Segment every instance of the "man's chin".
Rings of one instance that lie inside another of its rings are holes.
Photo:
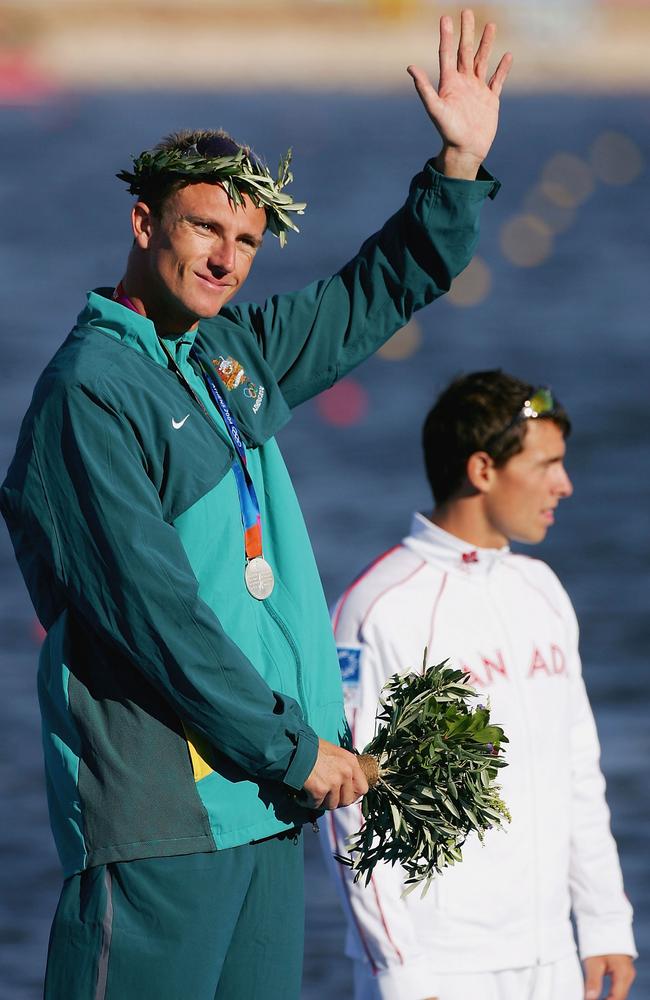
[[[228,302],[232,297],[234,293],[230,290],[228,290],[202,297],[200,302],[194,303],[195,309],[195,314],[197,321],[204,319],[214,318]]]
[[[510,534],[510,541],[526,545],[535,545],[541,543],[545,539],[549,525],[545,525],[534,530],[529,530]]]

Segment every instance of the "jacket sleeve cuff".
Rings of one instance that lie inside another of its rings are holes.
[[[448,177],[437,170],[434,164],[434,160],[429,160],[422,173],[415,178],[416,183],[418,179],[423,186],[428,186],[440,191],[445,190],[449,193],[467,198],[471,201],[482,201],[487,197],[494,200],[502,184],[482,166],[479,169],[476,179],[472,181],[459,178]]]
[[[377,997],[383,1000],[394,1000],[398,997],[402,1000],[421,1000],[425,997],[433,997],[438,995],[439,989],[436,974],[432,973],[426,960],[422,958],[399,965],[392,965],[378,972],[375,979]]]
[[[318,738],[315,732],[310,728],[306,728],[297,733],[297,744],[292,754],[290,762],[283,779],[284,784],[295,790],[300,790],[314,767],[318,754]]]
[[[631,925],[627,922],[614,923],[605,919],[578,922],[579,951],[581,959],[598,956],[615,954],[628,955],[634,958],[638,957]]]

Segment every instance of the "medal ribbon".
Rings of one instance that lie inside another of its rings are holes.
[[[112,296],[113,300],[142,316],[142,313],[136,307],[130,298],[126,294],[124,290],[122,281],[120,281],[114,290]]]
[[[239,498],[242,521],[244,529],[245,549],[247,560],[262,556],[262,534],[260,509],[253,482],[247,467],[246,452],[234,418],[214,381],[208,373],[204,371],[204,378],[209,391],[220,413],[238,456],[240,462],[235,462],[233,466]]]
[[[245,550],[247,562],[262,555],[262,534],[260,509],[253,482],[248,471],[246,453],[236,422],[226,403],[213,380],[208,373],[204,372],[204,379],[210,394],[220,413],[240,461],[234,463],[232,467],[236,482],[244,531]],[[137,313],[141,313],[126,294],[120,280],[113,293],[113,300]],[[183,381],[194,397],[195,394],[176,365],[173,358],[168,354]]]

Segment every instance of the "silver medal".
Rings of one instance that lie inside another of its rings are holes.
[[[245,580],[246,586],[250,594],[256,599],[261,601],[269,597],[273,590],[274,586],[274,577],[272,569],[268,562],[261,555],[253,558],[246,564],[245,573]]]

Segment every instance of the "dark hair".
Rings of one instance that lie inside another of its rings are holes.
[[[241,149],[254,156],[249,147],[239,143],[223,129],[210,130],[206,129],[185,129],[169,134],[153,147],[153,152],[165,152],[172,151],[183,153],[194,147],[203,156],[211,146],[218,146],[218,151],[208,155],[233,155]],[[162,173],[158,173],[140,180],[138,198],[147,204],[155,216],[160,217],[165,201],[174,193],[182,188],[199,181],[210,183],[204,176],[195,180]]]
[[[517,420],[517,415],[536,387],[500,370],[491,370],[473,373],[456,378],[441,394],[428,414],[423,426],[422,439],[426,472],[436,504],[444,503],[460,491],[465,481],[468,458],[477,451],[487,451],[498,468],[523,449],[527,420]],[[565,410],[557,402],[552,411],[537,418],[551,420],[559,427],[565,438],[570,435],[571,425]]]

